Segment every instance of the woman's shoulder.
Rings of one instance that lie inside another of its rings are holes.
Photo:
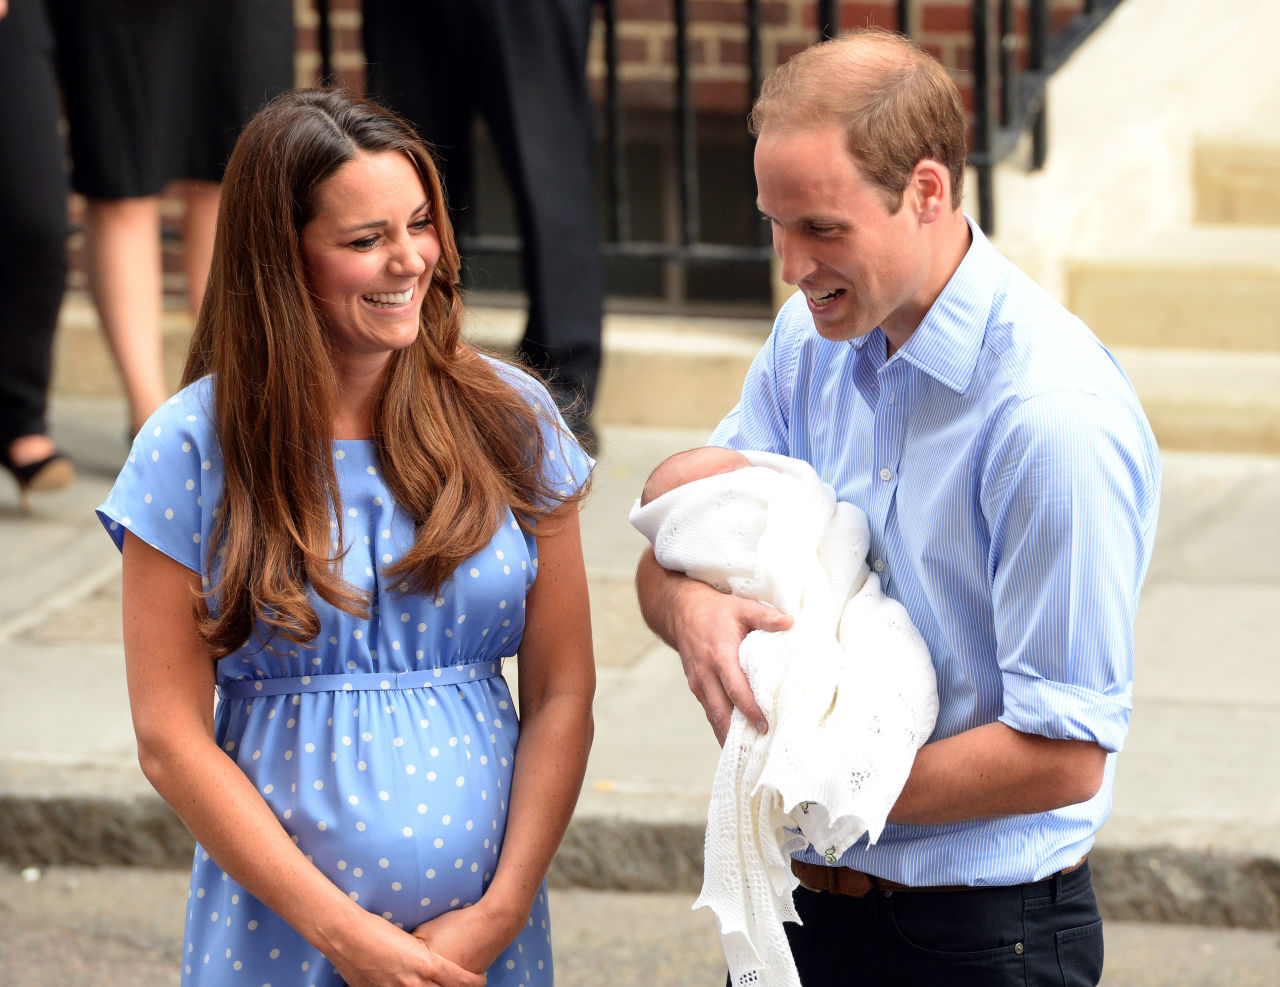
[[[174,434],[181,434],[189,438],[196,437],[212,436],[214,429],[214,377],[206,376],[182,388],[159,406],[139,431],[139,437],[150,435],[158,439],[167,434],[172,438]]]
[[[507,361],[486,353],[477,352],[478,356],[491,367],[498,379],[520,395],[529,403],[547,414],[551,414],[554,408],[554,402],[545,384],[530,371]]]

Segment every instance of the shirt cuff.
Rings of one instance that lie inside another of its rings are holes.
[[[1004,679],[1004,710],[998,720],[1016,731],[1057,739],[1092,741],[1111,753],[1121,751],[1127,733],[1132,706],[1131,694],[1112,696],[1079,686],[1016,674],[1005,674]]]

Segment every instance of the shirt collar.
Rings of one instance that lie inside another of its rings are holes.
[[[985,336],[999,269],[999,256],[976,223],[966,215],[972,236],[971,243],[960,264],[922,321],[905,344],[889,360],[902,358],[959,394],[965,391],[973,375]],[[849,341],[859,352],[873,336],[883,336],[883,329]],[[877,339],[877,347],[864,356],[885,352],[883,341]]]

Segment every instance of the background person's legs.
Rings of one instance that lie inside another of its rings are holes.
[[[220,185],[214,182],[188,180],[178,183],[177,188],[186,204],[182,227],[182,252],[183,268],[186,278],[187,304],[193,320],[197,317],[209,276],[220,196]]]
[[[90,291],[115,362],[119,370],[129,408],[129,429],[135,433],[168,395],[162,363],[162,265],[158,197],[145,197],[112,200],[90,199],[85,202],[85,245]]]
[[[69,484],[74,472],[68,459],[55,457],[56,449],[47,432],[47,394],[51,378],[53,338],[67,277],[67,180],[62,139],[57,129],[60,112],[51,34],[40,2],[17,3],[0,23],[0,92],[11,94],[0,102],[0,231],[0,347],[0,456],[24,488],[51,489]]]

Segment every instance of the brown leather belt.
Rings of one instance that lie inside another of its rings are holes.
[[[948,892],[981,889],[966,885],[924,886],[909,886],[845,867],[833,867],[804,862],[792,858],[791,865],[793,873],[804,887],[812,891],[862,898],[873,890],[909,892]],[[1082,857],[1079,861],[1051,876],[1066,875],[1079,868],[1087,858]]]

